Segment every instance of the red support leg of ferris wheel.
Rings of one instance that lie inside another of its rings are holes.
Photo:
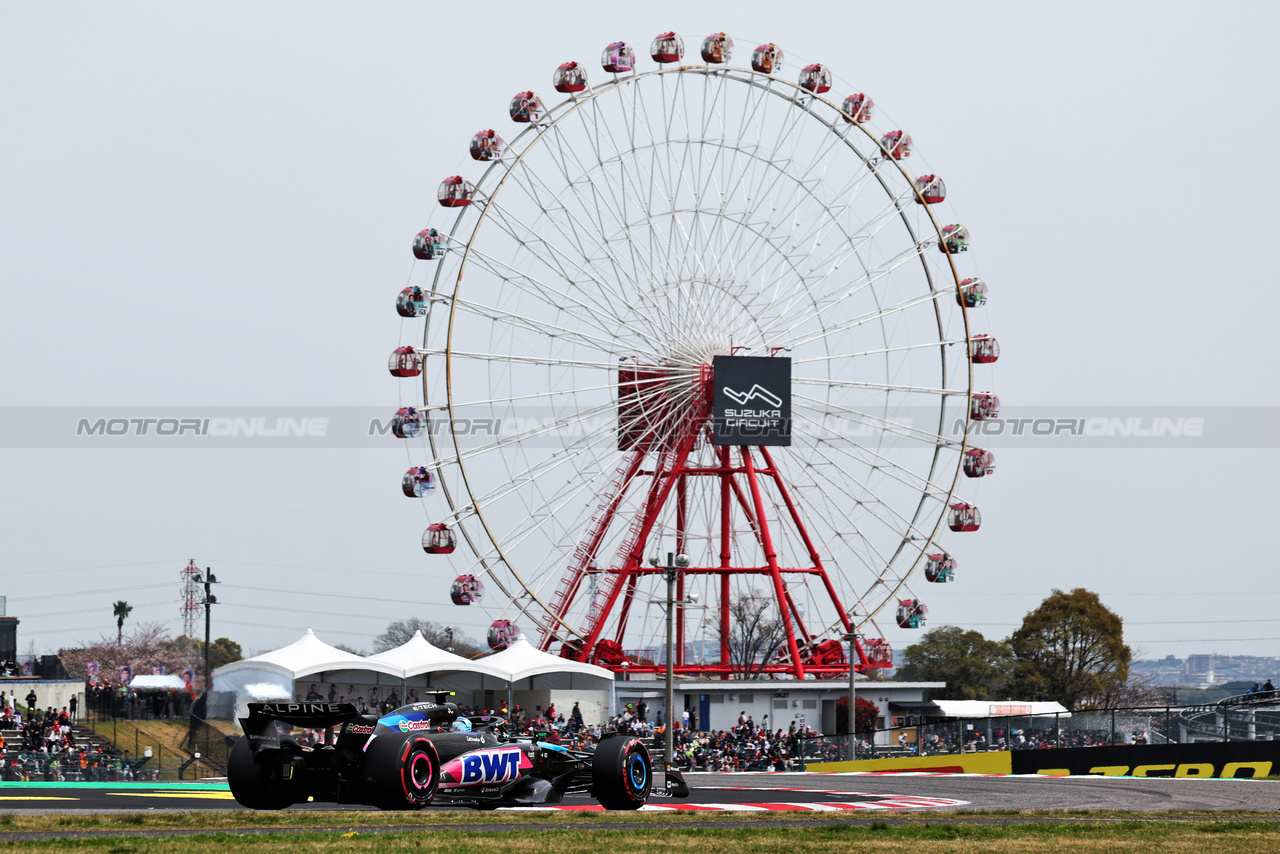
[[[638,582],[665,570],[644,565],[649,540],[664,511],[675,515],[676,552],[684,552],[690,536],[690,478],[704,477],[717,481],[705,494],[711,504],[705,517],[718,527],[718,562],[710,566],[690,566],[677,577],[677,599],[683,603],[685,578],[705,574],[718,581],[717,611],[719,662],[687,661],[685,637],[686,607],[677,605],[674,669],[683,675],[730,677],[744,665],[731,659],[733,578],[759,575],[766,580],[785,633],[785,643],[770,660],[751,665],[761,675],[835,677],[848,672],[849,661],[827,641],[821,655],[816,651],[820,638],[806,626],[787,578],[817,576],[846,634],[853,626],[804,522],[802,513],[768,447],[712,445],[709,416],[710,370],[703,368],[692,393],[679,397],[668,384],[668,368],[636,366],[619,371],[620,448],[625,452],[549,604],[552,614],[543,622],[539,648],[550,650],[558,643],[560,655],[634,673],[660,671],[656,654],[650,661],[630,661],[623,647],[634,602],[644,592]],[[806,561],[796,566],[780,563],[775,534],[784,530],[803,545]],[[857,670],[884,665],[855,642]],[[735,554],[735,519],[739,537],[746,533],[758,554]],[[599,553],[606,542],[619,543],[607,565]],[[570,612],[582,613],[584,595],[591,596],[576,630]],[[594,575],[595,584],[584,590],[583,580]],[[881,645],[876,653],[882,658],[888,647]],[[637,491],[647,481],[641,501]],[[701,532],[716,539],[717,531]]]

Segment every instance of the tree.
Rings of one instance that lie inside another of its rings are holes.
[[[333,645],[336,649],[355,655],[363,657],[367,657],[370,653],[365,650],[361,650],[352,646],[340,643],[337,643]]]
[[[877,728],[879,716],[879,708],[872,702],[857,695],[856,700],[856,719],[857,727],[856,732],[874,732]],[[836,700],[836,734],[844,734],[848,733],[847,722],[848,696],[842,696]]]
[[[985,700],[1004,696],[1014,658],[1013,651],[1006,642],[988,640],[979,632],[952,626],[944,626],[927,631],[918,642],[907,647],[902,653],[902,664],[896,668],[896,678],[918,681],[946,681],[946,689],[927,689],[925,699],[942,699]]]
[[[113,643],[107,634],[95,641],[84,642],[77,648],[64,648],[58,652],[73,679],[87,678],[87,664],[92,661],[98,665],[100,677],[117,684],[120,667],[129,665],[135,674],[148,674],[156,667],[163,667],[166,674],[181,674],[186,668],[201,672],[203,657],[190,644],[182,643],[171,637],[162,623],[141,623],[133,629],[129,635],[120,637]]]
[[[241,645],[225,637],[221,637],[210,642],[210,666],[212,670],[232,662],[242,660],[243,654]],[[185,651],[203,664],[203,640],[193,638],[183,635],[173,640],[172,643]]]
[[[122,643],[122,635],[123,625],[126,618],[132,610],[132,606],[122,599],[113,603],[113,614],[116,618],[118,630],[117,644]]]
[[[773,597],[760,594],[754,588],[732,600],[729,609],[729,629],[727,639],[717,624],[715,628],[723,644],[727,640],[729,651],[729,663],[733,676],[740,679],[751,679],[757,677],[787,641],[784,622],[775,613]]]
[[[452,638],[447,627],[436,622],[413,617],[391,622],[383,633],[374,638],[373,644],[374,652],[379,653],[398,647],[412,639],[416,632],[420,632],[429,643],[442,649],[453,648],[454,653],[465,656],[474,656],[482,651],[478,644],[471,638],[453,629]]]
[[[1122,619],[1104,606],[1097,595],[1083,588],[1077,588],[1068,593],[1055,589],[1036,610],[1029,613],[1009,640],[1014,656],[1014,693],[1021,699],[1057,701],[1073,710],[1083,701],[1117,692],[1126,683],[1132,651],[1123,643]]]

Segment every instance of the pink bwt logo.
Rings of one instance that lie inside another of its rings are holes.
[[[514,779],[518,776],[523,752],[517,749],[513,750],[474,753],[461,757],[462,771],[459,781],[464,785],[503,783]]]

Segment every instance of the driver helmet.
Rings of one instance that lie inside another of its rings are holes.
[[[453,723],[451,729],[455,732],[472,732],[472,725],[469,719],[464,717],[459,717]]]

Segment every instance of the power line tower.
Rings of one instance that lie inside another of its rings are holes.
[[[194,559],[191,559],[188,565],[181,571],[182,585],[182,603],[181,610],[183,621],[183,635],[189,638],[196,638],[198,630],[198,625],[203,603],[200,586],[201,580],[201,575]]]

